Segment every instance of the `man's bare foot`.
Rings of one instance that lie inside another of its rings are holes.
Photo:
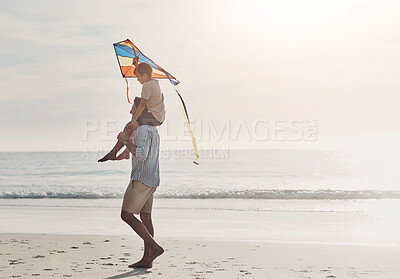
[[[142,259],[141,260],[128,266],[128,267],[133,268],[150,268],[152,267],[152,263],[148,264],[148,260]]]
[[[145,267],[150,268],[152,267],[152,263],[156,258],[164,253],[164,249],[160,246],[158,244],[156,248],[150,249],[150,253],[147,262],[145,263]]]
[[[97,161],[99,162],[105,162],[109,160],[116,160],[116,154],[114,152],[110,152],[107,154],[102,158]]]

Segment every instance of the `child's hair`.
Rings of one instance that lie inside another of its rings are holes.
[[[134,73],[136,76],[137,72],[142,76],[143,74],[147,74],[147,75],[150,79],[152,75],[152,69],[150,65],[146,63],[140,63],[137,68],[137,69],[134,70]]]

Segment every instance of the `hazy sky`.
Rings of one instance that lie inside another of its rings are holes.
[[[125,82],[121,77],[112,44],[128,37],[147,55],[179,79],[200,148],[244,148],[364,146],[374,143],[386,144],[398,140],[400,132],[400,30],[400,1],[155,1],[11,1],[1,0],[0,5],[0,120],[1,126],[0,151],[27,150],[96,150],[110,148],[118,131],[129,119],[129,106],[125,96]],[[161,81],[161,86],[165,96],[168,122],[161,129],[163,148],[189,148],[191,144],[184,128],[181,107],[173,87],[168,81]],[[317,123],[317,139],[305,139],[310,123]],[[131,98],[140,94],[140,86],[136,80],[130,79]],[[294,132],[287,127],[297,127]]]

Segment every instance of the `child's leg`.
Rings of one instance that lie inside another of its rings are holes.
[[[130,157],[130,152],[128,148],[124,148],[126,149],[122,152],[121,153],[121,154],[116,157],[116,161],[117,160],[129,159]]]
[[[124,148],[126,149],[122,152],[121,153],[121,154],[117,156],[116,160],[118,160],[129,159],[130,157],[130,152],[128,148]],[[129,140],[132,141],[133,139],[133,133],[129,136]]]
[[[141,124],[144,125],[148,125],[156,127],[156,126],[160,126],[163,122],[159,122],[154,116],[151,112],[146,112],[141,115]]]
[[[98,162],[104,162],[110,160],[117,160],[117,155],[118,151],[125,145],[122,142],[118,141],[117,142],[110,152],[106,154],[103,158],[99,159]],[[126,125],[123,131],[125,133],[130,137],[135,129],[140,126],[139,125],[136,121],[131,128],[128,128]]]

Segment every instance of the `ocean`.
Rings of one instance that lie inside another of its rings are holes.
[[[327,150],[203,150],[198,165],[192,164],[193,156],[186,151],[162,150],[160,159],[161,185],[157,188],[153,207],[161,235],[165,237],[176,237],[176,233],[183,237],[201,237],[241,239],[245,236],[255,241],[277,240],[340,241],[354,243],[354,238],[358,241],[388,245],[400,245],[399,213],[400,209],[400,176],[397,170],[399,157],[392,152],[351,153]],[[124,191],[129,182],[131,166],[130,160],[101,163],[96,162],[103,154],[82,152],[20,152],[16,153],[0,153],[0,233],[55,233],[132,235],[118,217]],[[170,221],[186,229],[177,231],[171,228]],[[217,231],[209,228],[210,223]]]
[[[328,200],[343,199],[400,199],[400,175],[396,169],[400,161],[387,160],[384,154],[354,154],[335,151],[313,150],[207,150],[203,152],[198,165],[193,164],[189,154],[181,151],[161,151],[160,167],[161,173],[161,184],[156,191],[156,197],[163,199],[246,199],[269,200],[273,199]],[[122,197],[130,177],[130,160],[99,163],[97,161],[101,154],[82,152],[21,152],[17,153],[0,153],[0,199],[118,199]]]
[[[399,164],[392,160],[388,163],[382,154],[378,157],[371,154],[362,156],[345,152],[316,150],[207,150],[203,152],[198,165],[193,164],[188,153],[176,150],[168,151],[163,150],[160,157],[161,183],[154,197],[165,199],[255,199],[259,200],[286,199],[314,200],[395,199],[400,199],[400,176],[395,169]],[[130,160],[101,163],[96,162],[101,154],[82,152],[20,152],[16,153],[0,153],[0,199],[121,199],[129,181],[130,171]]]

